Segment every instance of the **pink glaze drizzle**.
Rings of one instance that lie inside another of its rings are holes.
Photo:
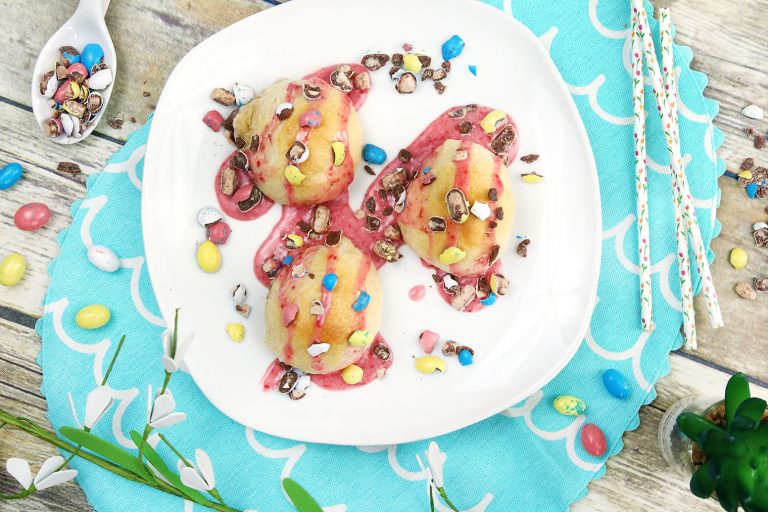
[[[341,376],[341,371],[325,374],[315,374],[311,375],[312,383],[329,390],[344,390],[362,386],[368,384],[377,378],[377,373],[379,369],[388,369],[393,364],[393,354],[391,348],[381,335],[377,334],[372,343],[355,364],[363,369],[363,379],[360,383],[353,385],[348,384],[344,382]],[[386,361],[381,359],[373,353],[373,348],[378,344],[382,344],[390,350],[390,356]]]
[[[419,284],[421,285],[416,285],[412,287],[409,291],[409,298],[414,301],[419,301],[423,299],[426,293],[426,286]]]

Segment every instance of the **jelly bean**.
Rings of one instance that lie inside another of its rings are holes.
[[[97,268],[105,272],[115,272],[120,267],[120,261],[116,254],[112,250],[107,247],[98,245],[94,245],[88,249],[88,260]]]
[[[357,312],[361,311],[367,307],[370,301],[370,296],[366,291],[361,291],[357,299],[352,305],[352,309]]]
[[[506,120],[506,113],[501,110],[495,110],[490,112],[481,120],[480,125],[483,130],[487,133],[490,134],[496,131],[496,130],[502,121]]]
[[[387,158],[386,152],[381,148],[377,146],[370,144],[366,144],[363,149],[363,158],[366,162],[377,165],[383,164]]]
[[[324,276],[322,282],[323,287],[328,291],[332,291],[336,286],[338,282],[338,276],[334,273],[329,273]]]
[[[436,356],[429,355],[427,356],[423,356],[415,359],[415,366],[418,371],[425,374],[431,374],[435,372],[446,372],[446,364],[444,360]]]
[[[428,354],[432,353],[440,338],[438,334],[434,332],[429,330],[425,330],[420,334],[419,338],[419,342],[424,352]]]
[[[346,148],[344,143],[339,141],[333,141],[331,145],[334,155],[334,163],[333,165],[337,167],[343,164],[345,158]]]
[[[23,173],[23,167],[18,163],[15,162],[7,164],[0,169],[0,190],[4,190],[9,188],[15,184],[19,180]]]
[[[206,238],[215,244],[220,245],[225,244],[231,233],[231,229],[227,223],[220,221],[207,226],[206,233]]]
[[[110,311],[106,306],[99,304],[92,304],[81,309],[76,316],[75,321],[78,326],[85,329],[96,329],[101,327],[108,323],[111,317]]]
[[[207,273],[213,273],[219,270],[221,263],[221,255],[217,246],[209,240],[206,240],[199,245],[197,252],[197,261],[200,268]]]
[[[449,265],[457,263],[465,259],[466,255],[466,252],[454,246],[452,246],[447,248],[440,254],[439,258],[440,262],[446,265]]]
[[[289,255],[286,255],[283,260],[282,263],[286,265],[289,265],[293,260],[293,256]]]
[[[730,254],[730,262],[733,267],[738,270],[742,269],[746,267],[748,262],[748,256],[746,252],[742,249],[737,247],[732,250]]]
[[[350,385],[354,385],[359,383],[363,380],[364,372],[362,368],[356,365],[352,364],[342,370],[341,375],[344,382]]]
[[[491,292],[485,299],[481,300],[481,303],[486,306],[490,306],[494,304],[495,303],[497,299],[497,295],[495,293]]]
[[[24,257],[17,253],[10,253],[0,263],[0,284],[7,287],[12,287],[19,283],[26,271],[26,261]]]
[[[300,117],[300,125],[306,127],[314,128],[320,126],[322,117],[319,110],[306,110]]]
[[[746,192],[749,198],[755,198],[757,193],[758,185],[757,183],[751,183],[746,186]]]
[[[406,71],[413,73],[419,73],[422,68],[422,64],[418,56],[414,54],[409,53],[403,56],[403,66]]]
[[[233,322],[226,325],[225,330],[231,340],[238,343],[244,340],[245,336],[245,328],[242,324]]]
[[[441,51],[443,60],[446,61],[450,60],[458,56],[462,53],[465,43],[461,37],[457,35],[453,35],[453,36],[442,44]]]
[[[569,416],[576,416],[584,414],[586,411],[586,404],[580,398],[570,395],[559,395],[553,402],[553,407],[561,414]]]
[[[602,456],[607,451],[607,443],[604,434],[600,428],[593,424],[588,423],[582,426],[580,434],[581,443],[587,453],[593,456],[598,457]]]
[[[356,330],[351,335],[348,340],[348,344],[355,347],[364,347],[370,345],[373,339],[373,335],[369,331],[365,330]]]
[[[232,298],[235,304],[241,305],[246,301],[247,297],[247,291],[244,285],[238,283],[232,291]]]
[[[302,247],[304,244],[304,238],[299,235],[295,234],[287,234],[286,238],[295,248]]]
[[[101,46],[95,43],[90,43],[85,46],[82,51],[79,59],[89,72],[92,70],[93,66],[101,62],[104,56],[104,52]]]
[[[620,399],[625,399],[629,397],[631,393],[630,386],[625,376],[617,370],[613,369],[609,369],[604,372],[602,377],[603,383],[607,391],[613,396]]]
[[[204,207],[199,210],[197,214],[197,220],[198,224],[202,227],[206,227],[212,224],[221,220],[222,216],[221,212],[215,208],[211,207]]]
[[[209,128],[215,132],[218,132],[224,120],[223,116],[216,110],[211,110],[203,117],[203,121]]]
[[[469,65],[468,68],[469,70],[472,75],[477,76],[477,66],[475,65]]]
[[[459,363],[463,366],[467,366],[473,364],[473,354],[469,350],[465,349],[459,352],[458,357]]]
[[[306,177],[299,168],[294,165],[288,165],[285,170],[285,175],[286,179],[290,184],[295,185],[299,185],[303,182]]]
[[[25,231],[34,231],[44,226],[50,218],[50,211],[47,205],[40,203],[29,203],[20,207],[16,212],[14,216],[14,223],[18,229]]]

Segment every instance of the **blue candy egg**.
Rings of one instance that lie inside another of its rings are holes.
[[[361,291],[358,297],[352,306],[352,309],[357,312],[361,311],[367,307],[370,301],[370,296],[366,291]]]
[[[602,380],[607,391],[613,396],[620,399],[625,399],[629,397],[631,393],[630,386],[625,376],[617,370],[613,369],[608,369],[603,374]]]
[[[4,190],[9,188],[15,184],[19,180],[23,173],[23,167],[18,163],[15,162],[7,164],[0,169],[0,190]]]
[[[293,261],[293,256],[290,255],[286,255],[283,260],[283,264],[288,265]]]
[[[82,51],[80,57],[80,62],[85,66],[89,73],[94,65],[100,63],[102,58],[104,57],[104,52],[102,48],[99,44],[92,43],[85,46]]]
[[[442,56],[443,60],[448,61],[458,56],[462,53],[465,43],[463,39],[457,35],[453,35],[451,38],[444,42],[441,48]]]
[[[366,162],[378,165],[382,164],[386,161],[387,157],[386,152],[381,148],[377,146],[370,144],[366,144],[363,149],[363,157]]]
[[[331,291],[335,288],[338,282],[338,276],[334,273],[330,273],[325,275],[322,281],[322,285],[326,290]]]
[[[755,183],[749,183],[746,188],[746,192],[749,198],[755,198],[758,187],[759,186]]]
[[[463,366],[467,366],[473,364],[473,357],[472,353],[468,350],[464,349],[459,352],[458,357],[459,363]]]
[[[477,76],[477,66],[473,65],[469,65],[468,68],[471,74],[475,76]]]
[[[485,299],[481,300],[481,303],[486,306],[490,306],[494,304],[495,303],[497,299],[497,295],[495,293],[491,292]]]

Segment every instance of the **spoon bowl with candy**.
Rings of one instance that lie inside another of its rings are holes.
[[[103,18],[111,0],[81,0],[74,14],[49,40],[41,51],[35,66],[31,86],[31,103],[36,120],[43,133],[57,143],[70,144],[81,141],[92,132],[105,110],[111,94],[116,71],[115,49]]]

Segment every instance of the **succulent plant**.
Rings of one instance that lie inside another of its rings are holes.
[[[695,496],[705,499],[715,495],[724,510],[737,512],[740,504],[745,512],[768,512],[768,422],[762,422],[766,407],[766,400],[750,397],[749,383],[743,374],[737,373],[730,378],[725,391],[725,425],[718,425],[704,417],[690,413],[683,413],[677,419],[678,428],[694,442],[705,456],[705,461],[694,473],[690,482],[690,489]]]

